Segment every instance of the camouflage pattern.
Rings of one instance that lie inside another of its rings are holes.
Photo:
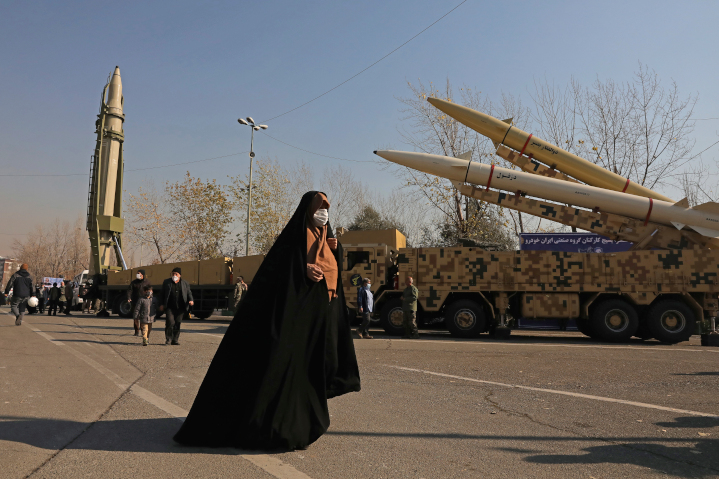
[[[521,300],[521,316],[525,318],[576,318],[580,316],[580,301],[579,294],[575,293],[524,293],[520,296]]]
[[[398,257],[399,280],[402,284],[408,276],[413,276],[420,291],[419,303],[424,311],[439,311],[452,294],[481,293],[477,297],[486,303],[494,317],[492,298],[501,293],[544,293],[533,297],[541,302],[533,307],[537,317],[566,317],[567,308],[573,308],[571,296],[545,296],[550,293],[576,293],[583,304],[602,293],[622,295],[638,304],[649,304],[658,296],[664,294],[689,295],[705,312],[698,317],[716,315],[716,299],[719,292],[719,251],[706,249],[631,251],[619,253],[575,253],[540,251],[488,252],[476,247],[454,247],[450,248],[402,248]]]
[[[635,243],[633,249],[648,249],[652,248],[683,249],[691,248],[700,249],[708,248],[719,249],[719,241],[688,230],[678,230],[672,227],[649,222],[645,225],[643,221],[630,218],[619,215],[585,210],[517,195],[499,192],[462,184],[456,184],[457,189],[464,195],[486,202],[551,220],[566,225],[596,233],[614,240],[622,240]]]
[[[580,183],[556,169],[548,167],[530,157],[524,156],[513,150],[503,145],[499,145],[497,149],[496,154],[502,158],[518,167],[522,170],[526,172],[537,174],[541,176],[558,179],[575,183]]]
[[[385,286],[387,279],[387,269],[393,265],[393,259],[391,254],[387,245],[370,245],[356,246],[343,244],[344,255],[343,262],[342,282],[347,305],[350,308],[357,310],[357,285],[352,285],[352,277],[357,274],[362,278],[370,278],[372,291],[374,294],[381,287]]]

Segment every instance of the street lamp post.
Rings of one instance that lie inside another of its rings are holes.
[[[252,196],[252,176],[253,162],[255,155],[253,149],[254,131],[267,129],[268,125],[256,125],[254,121],[250,116],[245,119],[238,119],[237,121],[242,125],[246,125],[251,127],[251,147],[249,155],[251,160],[250,163],[250,168],[248,188],[248,205],[247,210],[246,233],[246,256],[249,256],[249,254],[250,219]]]

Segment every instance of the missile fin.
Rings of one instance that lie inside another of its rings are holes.
[[[698,233],[704,236],[715,238],[719,238],[719,231],[708,228],[701,227],[690,225],[689,226]]]
[[[674,202],[674,206],[677,206],[685,208],[690,208],[690,206],[687,198],[685,196],[685,198],[675,203]]]
[[[512,125],[513,119],[513,117],[510,118],[502,120],[501,121],[510,125]]]
[[[703,204],[695,206],[693,209],[703,211],[714,214],[719,214],[719,203],[713,202],[708,202]]]
[[[682,223],[672,221],[671,223],[679,230],[680,230],[686,225]]]
[[[472,151],[470,150],[456,157],[457,158],[462,159],[467,161],[471,161]]]

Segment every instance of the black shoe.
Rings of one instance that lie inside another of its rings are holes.
[[[21,318],[17,318],[15,322],[16,327],[17,326],[21,326],[22,324],[22,320]]]
[[[171,343],[171,341],[170,340],[166,340],[165,345],[170,345]]]
[[[173,341],[172,340],[171,345],[180,345],[179,341]]]
[[[135,331],[134,336],[139,336],[139,331]]]

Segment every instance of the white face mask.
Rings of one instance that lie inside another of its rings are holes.
[[[172,278],[175,283],[179,282],[180,278],[180,276],[177,276],[173,275]]]
[[[313,221],[314,225],[318,227],[326,225],[328,221],[329,216],[328,214],[328,210],[323,208],[324,209],[319,209],[314,213],[313,217]]]
[[[143,278],[142,274],[138,273],[136,276],[137,279],[143,279]]]

